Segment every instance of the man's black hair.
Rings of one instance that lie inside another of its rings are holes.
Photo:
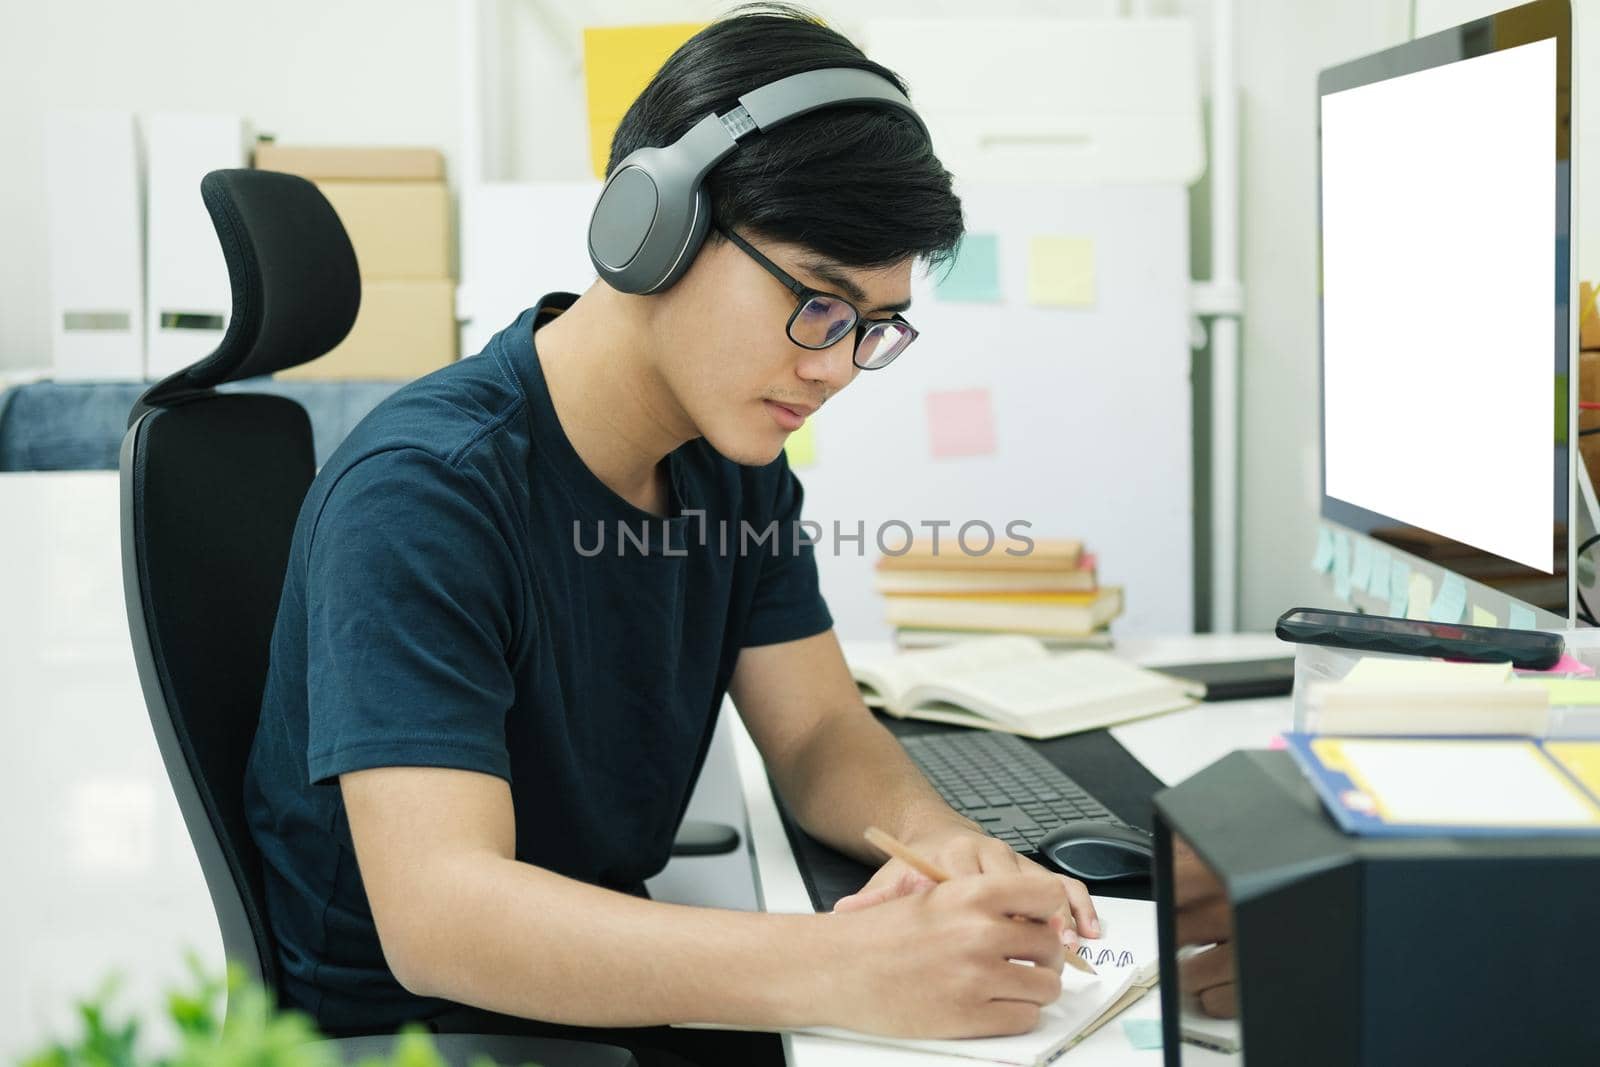
[[[951,178],[915,121],[897,109],[835,105],[790,120],[769,133],[754,133],[710,172],[706,183],[716,224],[798,245],[849,267],[881,268],[917,255],[936,265],[948,262],[964,230],[961,205],[951,188]],[[853,43],[803,10],[787,5],[746,6],[699,31],[669,58],[625,114],[613,138],[607,173],[636,148],[670,145],[708,113],[731,110],[740,95],[785,76],[828,66],[871,70],[906,91],[898,75],[867,58]]]

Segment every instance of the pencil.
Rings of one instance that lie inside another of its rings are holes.
[[[942,883],[950,880],[951,876],[936,864],[920,855],[886,832],[874,826],[864,831],[866,840],[886,854],[903,862],[936,883]],[[1098,974],[1089,963],[1074,952],[1067,952],[1065,957],[1067,962],[1077,970],[1092,975]]]

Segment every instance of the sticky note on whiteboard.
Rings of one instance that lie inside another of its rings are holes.
[[[1029,303],[1040,306],[1075,307],[1092,307],[1096,301],[1095,249],[1093,240],[1088,238],[1059,236],[1035,236],[1030,243],[1027,287]]]
[[[1536,621],[1534,612],[1530,609],[1518,604],[1511,604],[1508,610],[1508,626],[1513,629],[1536,629]]]
[[[1364,538],[1355,542],[1355,552],[1350,579],[1353,586],[1361,591],[1365,592],[1371,580],[1374,558],[1373,544]]]
[[[1332,568],[1334,557],[1334,541],[1332,532],[1325,527],[1319,527],[1317,544],[1311,563],[1313,571],[1320,574],[1328,572]]]
[[[1391,557],[1381,549],[1374,549],[1372,566],[1367,588],[1368,594],[1381,600],[1387,600],[1390,594]]]
[[[1433,583],[1427,575],[1420,573],[1410,574],[1409,585],[1408,605],[1406,618],[1427,620],[1433,603]]]
[[[1407,617],[1407,610],[1410,594],[1411,567],[1400,559],[1394,559],[1391,564],[1389,583],[1389,615],[1394,618]]]
[[[1478,605],[1472,605],[1470,617],[1471,624],[1475,626],[1498,627],[1499,623],[1497,616],[1492,612]]]
[[[1442,623],[1458,623],[1462,620],[1467,604],[1467,591],[1463,579],[1453,574],[1446,574],[1442,582],[1429,614],[1431,621]]]
[[[988,455],[995,451],[995,434],[992,400],[987,387],[963,390],[930,392],[926,399],[932,455],[936,458]]]
[[[671,54],[706,24],[700,22],[587,28],[583,31],[584,61],[591,162],[594,176],[604,178],[614,132],[628,108]]]
[[[812,420],[808,418],[799,429],[790,434],[785,444],[785,450],[790,468],[798,469],[812,466],[816,460],[814,429]]]
[[[954,260],[937,282],[935,292],[939,301],[956,302],[998,303],[1002,300],[999,273],[998,237],[991,233],[968,233],[961,240]]]
[[[1333,573],[1336,598],[1348,602],[1351,592],[1351,543],[1348,534],[1341,532],[1335,534],[1335,547]]]

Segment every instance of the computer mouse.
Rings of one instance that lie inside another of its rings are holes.
[[[1063,873],[1086,882],[1096,882],[1151,875],[1153,861],[1153,839],[1148,833],[1128,825],[1104,821],[1071,822],[1054,830],[1038,841],[1037,847],[1041,856]]]

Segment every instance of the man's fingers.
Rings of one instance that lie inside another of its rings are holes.
[[[1092,898],[1086,886],[1082,882],[1063,875],[1059,876],[1066,889],[1071,916],[1078,934],[1095,939],[1100,936],[1101,928]]]
[[[1237,987],[1231,983],[1215,986],[1200,993],[1198,999],[1201,1010],[1210,1017],[1227,1019],[1236,1018],[1238,1014],[1237,999]]]
[[[848,896],[839,898],[835,903],[832,911],[839,912],[847,912],[861,909],[882,903],[887,898],[883,892],[862,890]]]
[[[853,894],[839,899],[834,906],[834,911],[849,911],[871,906],[930,887],[934,884],[931,880],[898,860],[891,860],[878,870],[862,889]]]
[[[1222,944],[1187,958],[1180,963],[1180,982],[1183,988],[1190,991],[1204,991],[1210,988],[1234,982],[1233,952],[1230,945]]]
[[[1062,985],[1060,972],[1051,968],[1013,963],[1004,963],[1001,974],[992,985],[993,999],[1018,1000],[1042,1006],[1054,1003],[1060,997]]]
[[[1060,973],[1065,965],[1066,950],[1062,945],[1058,936],[1047,926],[1035,923],[1015,921],[1011,925],[1015,928],[1008,933],[1001,947],[1004,957],[1013,960],[1027,960],[1039,967]]]
[[[1044,923],[1054,914],[1061,912],[1067,903],[1066,889],[1058,879],[1040,878],[1031,874],[996,874],[971,881],[974,901],[984,908],[1006,914],[1017,915]]]

